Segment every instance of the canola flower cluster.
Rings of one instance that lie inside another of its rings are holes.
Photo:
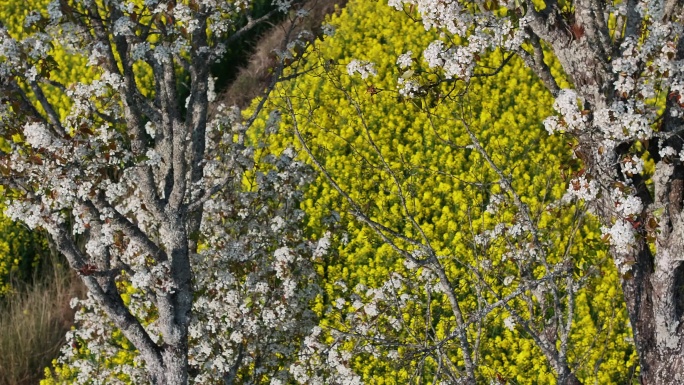
[[[23,226],[12,221],[3,216],[0,219],[0,298],[12,291],[12,284],[11,279],[22,279],[29,278],[30,274],[44,256],[46,246],[45,241],[40,235],[29,231]]]

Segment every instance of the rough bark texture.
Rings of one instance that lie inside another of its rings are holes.
[[[639,222],[633,223],[640,235],[630,255],[623,257],[631,264],[631,269],[622,278],[622,286],[639,357],[641,382],[645,384],[684,384],[684,334],[682,330],[682,286],[684,282],[684,222],[682,218],[682,191],[684,187],[681,169],[658,155],[658,146],[652,144],[649,150],[656,164],[653,193],[647,188],[643,180],[635,179],[635,188],[644,205]],[[642,21],[634,9],[637,2],[629,2],[624,36],[612,35],[605,25],[603,4],[599,1],[576,1],[574,15],[563,15],[554,1],[543,11],[535,12],[532,4],[528,2],[530,13],[530,33],[548,44],[572,81],[578,94],[585,100],[585,110],[594,110],[606,107],[617,97],[613,85],[618,76],[611,71],[610,60],[620,54],[620,42],[627,38],[639,36]],[[579,145],[587,170],[606,187],[621,179],[619,166],[609,166],[590,155],[600,153],[600,143],[590,134],[578,136]],[[683,128],[681,119],[673,118],[665,113],[659,132],[678,132]],[[682,2],[668,2],[665,17],[681,17]],[[658,223],[654,254],[649,246],[648,231],[649,221]],[[614,165],[618,162],[631,145],[619,147],[613,155]],[[539,66],[530,66],[544,80],[551,74]],[[678,152],[682,149],[681,140],[676,136],[668,143]],[[612,217],[599,211],[603,224],[609,224]],[[680,39],[676,56],[682,58],[682,43]],[[614,204],[609,199],[602,199],[598,206]],[[573,384],[579,382],[575,379],[565,381]],[[572,34],[573,30],[580,30],[582,34]],[[550,90],[555,93],[554,88],[545,81]]]

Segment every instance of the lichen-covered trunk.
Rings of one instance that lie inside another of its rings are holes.
[[[162,352],[162,364],[151,367],[148,362],[143,355],[143,357],[148,365],[148,371],[150,375],[150,383],[154,385],[186,385],[188,382],[188,365],[187,344],[184,346],[166,346]]]
[[[653,256],[644,240],[631,272],[623,276],[622,285],[625,299],[634,335],[634,339],[639,357],[641,384],[664,385],[684,383],[684,347],[681,330],[680,288],[681,264],[676,268],[670,263],[661,263],[669,260],[670,250],[661,250]]]
[[[163,356],[165,371],[164,384],[175,385],[184,385],[188,383],[188,359],[187,338],[186,342],[180,346],[169,346],[164,349]]]
[[[684,384],[684,334],[682,329],[684,309],[684,221],[682,215],[684,188],[684,164],[679,160],[662,154],[660,150],[669,146],[678,155],[684,148],[684,119],[676,113],[681,102],[677,91],[668,99],[661,119],[649,122],[659,134],[645,139],[636,135],[628,140],[620,139],[601,127],[607,123],[593,120],[599,111],[612,113],[630,105],[628,98],[641,96],[616,91],[622,72],[616,59],[630,60],[638,64],[631,50],[645,47],[629,43],[642,40],[653,20],[646,21],[646,13],[639,11],[635,1],[627,7],[620,33],[610,30],[603,3],[587,0],[574,0],[574,12],[568,14],[555,2],[547,3],[547,8],[539,12],[528,8],[526,18],[533,37],[547,43],[582,101],[581,109],[587,123],[574,133],[579,141],[574,154],[584,162],[585,172],[602,190],[593,204],[603,225],[612,226],[617,220],[628,221],[633,228],[635,238],[630,250],[613,246],[611,253],[621,275],[621,281],[640,365],[641,384]],[[655,172],[652,176],[643,174],[626,176],[621,167],[621,162],[643,154],[632,150],[636,144],[643,146],[643,150],[655,164]],[[627,187],[643,206],[639,213],[624,215],[615,212],[616,201],[610,198],[610,190]],[[528,57],[526,61],[553,94],[561,89],[541,60],[532,60]],[[684,60],[684,39],[679,38],[669,42],[669,50],[676,44],[676,52],[670,54],[672,60]],[[669,1],[662,22],[674,21],[675,8],[681,12],[682,1]],[[541,44],[537,54],[543,59]],[[650,58],[641,64],[649,65]],[[663,89],[666,95],[672,90]],[[612,118],[621,119],[618,114]]]
[[[630,270],[622,277],[623,292],[634,335],[634,339],[639,357],[641,382],[645,384],[684,384],[684,333],[682,333],[682,316],[684,312],[684,266],[684,222],[682,218],[682,193],[678,190],[680,185],[675,166],[662,161],[655,167],[653,200],[644,210],[642,217],[645,222],[658,223],[654,246],[645,235],[640,238],[631,258],[633,263]]]
[[[663,354],[654,355],[650,357],[646,357],[642,361],[642,368],[647,364],[647,369],[641,373],[641,383],[644,385],[679,385],[684,383],[684,362],[681,351],[674,350]]]
[[[173,213],[168,215],[168,221],[161,228],[162,237],[170,258],[169,265],[169,276],[171,287],[164,299],[158,301],[159,321],[162,336],[161,353],[163,362],[164,378],[163,384],[188,384],[188,334],[193,298],[193,293],[189,242],[182,215]]]

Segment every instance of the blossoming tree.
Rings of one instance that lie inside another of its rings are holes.
[[[467,82],[486,71],[479,64],[485,54],[496,51],[504,54],[503,67],[514,54],[523,60],[555,98],[554,108],[558,112],[543,123],[550,134],[563,134],[573,139],[573,152],[585,166],[573,175],[568,187],[567,198],[583,202],[600,217],[605,240],[610,243],[612,258],[619,272],[639,358],[641,379],[643,384],[675,384],[684,381],[684,334],[682,330],[684,303],[681,289],[684,284],[684,221],[683,214],[684,158],[682,132],[684,128],[683,77],[684,42],[681,38],[684,26],[684,3],[674,0],[633,0],[609,2],[587,0],[565,1],[484,1],[390,0],[390,6],[413,15],[417,11],[426,29],[436,28],[443,34],[425,49],[423,57],[428,67],[442,70],[439,82]],[[413,79],[403,82],[405,94],[427,92],[433,86],[427,80]],[[562,74],[552,71],[549,63],[556,59],[564,69]],[[516,202],[515,191],[508,185],[507,194]],[[525,203],[517,201],[521,212],[526,212]],[[558,85],[567,81],[573,86],[563,89]],[[560,379],[571,378],[559,373]]]
[[[2,136],[1,172],[8,199],[7,215],[32,227],[43,227],[86,285],[89,298],[73,303],[80,308],[78,329],[71,333],[63,354],[75,371],[70,381],[108,383],[125,380],[135,383],[184,384],[190,380],[201,382],[287,381],[287,361],[296,358],[298,341],[316,325],[307,304],[317,292],[311,261],[325,251],[326,240],[319,246],[304,239],[301,228],[302,212],[298,209],[299,187],[309,179],[309,173],[289,149],[276,156],[249,146],[244,134],[252,119],[245,122],[240,111],[224,108],[212,117],[207,111],[215,96],[210,66],[247,31],[276,13],[289,11],[292,1],[275,0],[273,11],[258,19],[250,18],[250,1],[88,1],[51,1],[44,10],[33,11],[25,17],[22,34],[0,26],[0,132]],[[64,57],[81,58],[70,63],[84,63],[80,79],[68,79],[74,68],[64,68]],[[106,360],[131,354],[135,359],[112,364]],[[292,45],[283,49],[282,58],[292,59]]]

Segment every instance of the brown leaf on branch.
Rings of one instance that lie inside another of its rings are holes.
[[[575,23],[571,25],[570,30],[575,40],[579,40],[580,39],[584,36],[585,32],[585,31],[584,27],[576,23]]]

